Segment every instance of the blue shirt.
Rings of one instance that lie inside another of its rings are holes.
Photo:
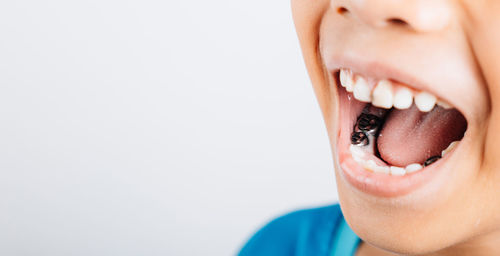
[[[238,256],[278,256],[282,255],[291,256],[349,256],[354,255],[361,240],[350,228],[345,221],[338,204],[330,206],[297,211],[287,214],[272,221],[255,233],[239,252]]]

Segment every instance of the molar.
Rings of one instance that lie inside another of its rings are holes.
[[[367,134],[361,131],[362,132],[353,132],[351,136],[351,144],[356,145],[365,146],[369,144],[370,142],[370,141]]]
[[[429,158],[424,162],[424,167],[428,166],[432,164],[442,158],[440,157],[442,156],[433,156]]]
[[[381,121],[379,117],[377,116],[372,114],[362,113],[358,118],[355,128],[358,130],[371,134],[376,132],[377,130],[381,125]]]
[[[365,153],[359,146],[351,145],[350,148],[349,148],[352,155],[361,158],[365,156]]]
[[[452,150],[455,148],[459,141],[455,141],[451,143],[450,144],[446,149],[442,151],[441,157],[443,157],[447,154]]]

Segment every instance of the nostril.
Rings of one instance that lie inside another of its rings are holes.
[[[387,23],[396,25],[405,26],[409,24],[405,21],[399,18],[389,18],[391,19],[387,19]]]
[[[344,7],[339,7],[338,9],[337,7],[337,12],[340,14],[344,14],[350,11],[347,11],[349,10]]]

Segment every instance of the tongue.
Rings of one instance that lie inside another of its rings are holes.
[[[397,110],[395,109],[388,114],[383,127],[377,140],[378,150],[382,159],[389,164],[395,166],[406,166],[413,163],[423,163],[429,158],[433,156],[441,156],[442,150],[446,149],[450,143],[461,139],[467,127],[467,122],[461,113],[455,109],[446,110],[440,107],[436,107],[430,112],[425,113],[421,112],[413,105],[410,109],[404,110]]]

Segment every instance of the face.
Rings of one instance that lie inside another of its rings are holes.
[[[293,15],[307,68],[328,130],[335,166],[340,203],[347,222],[364,241],[376,247],[398,253],[421,254],[437,252],[466,251],[474,245],[484,245],[498,240],[500,227],[500,164],[500,29],[500,0],[292,0]]]

